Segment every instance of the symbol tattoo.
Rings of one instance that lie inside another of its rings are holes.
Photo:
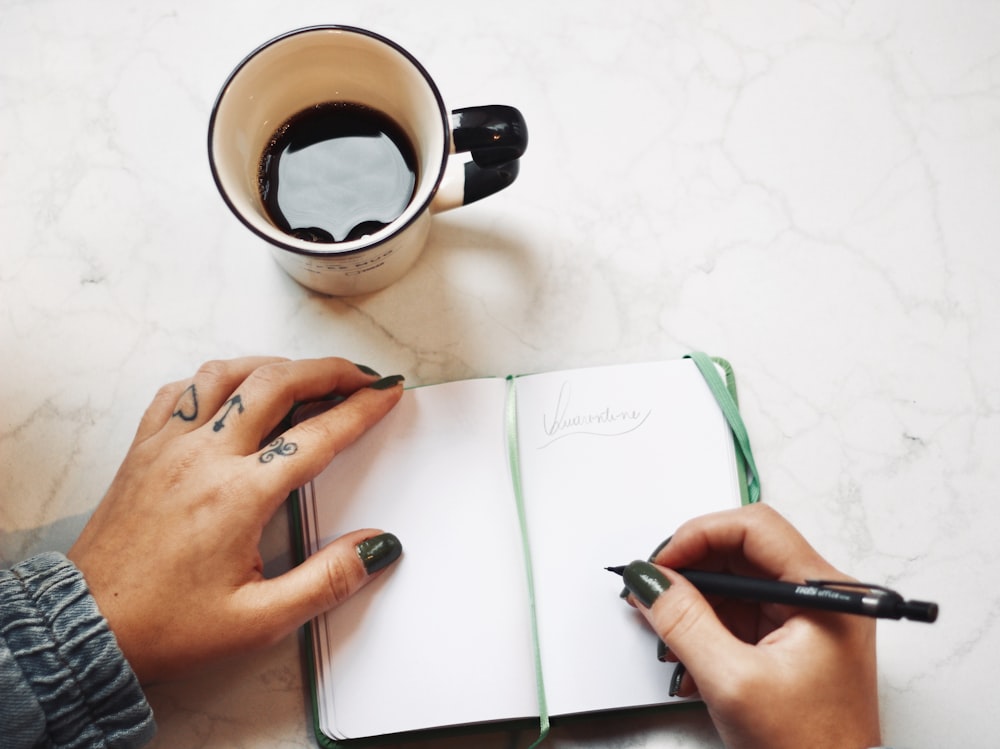
[[[259,460],[262,463],[269,463],[277,456],[289,456],[295,453],[298,448],[297,443],[289,442],[285,442],[284,436],[280,436],[268,445],[268,449],[260,455]]]
[[[189,422],[194,421],[198,416],[199,410],[196,386],[192,383],[183,392],[178,402],[178,408],[170,415],[184,421]]]
[[[242,403],[242,399],[240,395],[236,395],[226,402],[227,408],[213,425],[213,431],[218,432],[222,430],[225,426],[224,422],[234,407],[236,408],[238,413],[242,414],[245,409]]]

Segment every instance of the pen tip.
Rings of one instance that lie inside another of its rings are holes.
[[[606,570],[614,573],[620,576],[622,576],[626,566],[610,566],[605,568]]]

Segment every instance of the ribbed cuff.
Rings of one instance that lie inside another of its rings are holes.
[[[64,555],[50,551],[31,558],[0,574],[0,671],[13,686],[0,705],[0,722],[15,746],[50,745],[71,748],[131,749],[147,743],[156,732],[152,712],[136,678],[90,593],[81,573]]]

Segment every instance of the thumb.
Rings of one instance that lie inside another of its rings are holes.
[[[627,566],[623,573],[624,582],[638,603],[638,608],[661,639],[685,666],[703,694],[711,691],[732,673],[732,664],[737,664],[747,657],[746,649],[750,646],[736,638],[722,623],[701,593],[682,576],[671,570],[643,561],[635,561]]]
[[[403,549],[399,540],[394,534],[368,529],[345,534],[308,558],[301,564],[280,576],[266,582],[266,600],[260,601],[261,608],[275,618],[274,628],[279,631],[291,631],[318,615],[343,603],[400,557]]]

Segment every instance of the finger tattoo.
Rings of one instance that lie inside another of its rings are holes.
[[[280,436],[268,445],[268,449],[260,455],[259,460],[262,463],[269,463],[277,456],[289,456],[295,453],[298,448],[297,443],[290,442],[286,442],[284,436]]]
[[[219,419],[214,422],[213,427],[213,431],[218,432],[224,428],[226,419],[235,407],[238,414],[242,414],[245,409],[242,403],[242,399],[240,395],[235,395],[225,403],[226,409],[222,414]]]
[[[189,422],[193,421],[198,417],[199,409],[196,385],[192,383],[185,389],[180,398],[177,405],[177,409],[171,414],[171,418],[179,418],[184,421]]]

